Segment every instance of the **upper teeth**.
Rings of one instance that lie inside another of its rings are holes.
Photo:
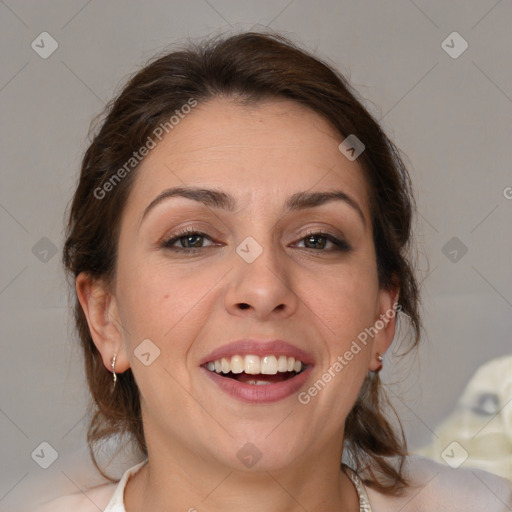
[[[244,372],[247,374],[264,374],[273,375],[279,372],[292,372],[290,371],[300,372],[303,368],[303,362],[292,357],[268,355],[261,358],[255,355],[235,355],[230,358],[223,358],[213,361],[208,362],[206,366],[208,370],[218,373],[227,373],[231,372],[237,374]]]

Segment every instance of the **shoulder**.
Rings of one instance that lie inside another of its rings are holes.
[[[125,470],[123,475],[118,483],[106,483],[88,488],[82,491],[64,495],[50,501],[43,503],[34,509],[33,512],[67,512],[71,510],[74,512],[125,512],[124,503],[124,491],[127,481],[143,466],[147,463],[147,458]]]
[[[468,468],[453,469],[445,465],[420,456],[408,456],[404,470],[411,484],[402,497],[395,497],[386,496],[367,486],[367,491],[369,499],[375,512],[394,512],[399,509],[403,512],[429,512],[433,511],[468,512],[500,512],[509,511],[512,507],[512,482],[484,470]]]
[[[106,484],[88,489],[82,492],[78,492],[62,496],[58,498],[42,504],[37,507],[33,512],[96,512],[105,510],[111,499],[116,489],[118,484]]]

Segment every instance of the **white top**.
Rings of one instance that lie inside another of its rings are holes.
[[[124,490],[128,481],[130,477],[136,473],[146,464],[148,460],[147,459],[130,468],[126,471],[117,486],[112,497],[107,506],[104,510],[104,512],[126,512],[124,505]]]
[[[405,472],[413,482],[413,486],[407,489],[406,493],[400,497],[386,496],[371,488],[364,486],[356,474],[348,469],[347,473],[356,486],[360,500],[361,511],[382,512],[437,512],[445,511],[456,512],[504,512],[512,510],[512,482],[482,470],[467,468],[452,469],[448,466],[417,456],[408,456]],[[118,484],[106,484],[86,490],[82,493],[73,493],[48,502],[37,508],[35,512],[96,512],[100,510],[106,512],[126,512],[124,505],[124,491],[128,479],[147,463],[147,459],[127,469]]]

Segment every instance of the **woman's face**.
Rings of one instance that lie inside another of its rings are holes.
[[[150,456],[178,455],[237,468],[277,469],[292,463],[303,463],[319,453],[340,459],[344,423],[368,371],[377,368],[376,352],[384,353],[393,337],[394,323],[392,319],[373,337],[361,335],[391,309],[396,296],[379,289],[368,196],[362,169],[357,160],[349,161],[337,148],[343,139],[322,117],[292,101],[281,100],[246,108],[226,99],[215,99],[194,108],[148,155],[141,164],[122,217],[116,276],[108,318],[121,329],[107,343],[94,336],[107,368],[117,351],[116,372],[122,372],[131,367],[140,392],[144,429]],[[288,372],[289,368],[304,368],[303,373]],[[337,191],[338,197],[321,196]]]

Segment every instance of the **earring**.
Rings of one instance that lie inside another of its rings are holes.
[[[381,371],[383,367],[382,362],[384,358],[383,357],[381,354],[377,353],[377,359],[379,362],[380,363],[379,366],[374,372],[377,373]]]
[[[113,383],[112,392],[115,388],[117,380],[117,376],[115,372],[115,363],[117,355],[118,354],[114,354],[111,365],[113,376]]]

